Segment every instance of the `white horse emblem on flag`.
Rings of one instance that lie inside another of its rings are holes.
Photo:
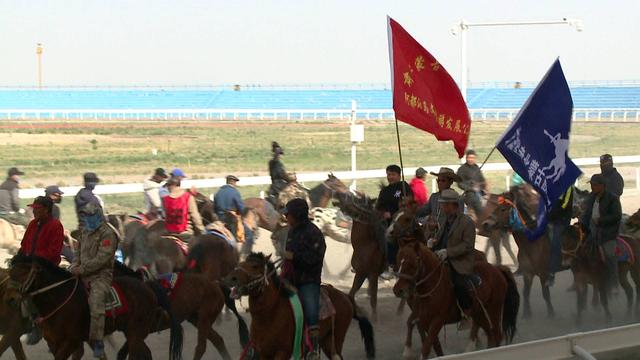
[[[550,135],[545,129],[544,132],[550,139],[555,148],[555,157],[551,161],[548,166],[544,167],[542,171],[546,172],[552,169],[555,171],[550,175],[546,175],[546,179],[551,179],[552,182],[557,182],[561,176],[565,173],[566,169],[566,161],[569,144],[569,139],[563,139],[560,133],[558,133],[554,136]]]

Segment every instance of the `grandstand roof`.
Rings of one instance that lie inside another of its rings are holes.
[[[60,89],[0,89],[0,109],[40,110],[47,109],[215,109],[350,109],[352,100],[357,101],[358,109],[390,109],[392,106],[390,89],[370,87],[348,86],[298,88],[284,87],[242,87],[238,90],[230,87],[194,88],[145,88],[128,89],[124,88]],[[635,109],[640,108],[640,83],[621,83],[614,86],[589,84],[572,86],[571,90],[575,108],[616,108]],[[500,86],[491,86],[486,85],[468,89],[467,101],[470,109],[519,109],[533,90],[532,84],[524,84],[519,88]]]

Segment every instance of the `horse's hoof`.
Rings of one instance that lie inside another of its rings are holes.
[[[403,359],[414,359],[415,357],[415,355],[414,355],[411,347],[407,346],[405,346],[402,355]]]

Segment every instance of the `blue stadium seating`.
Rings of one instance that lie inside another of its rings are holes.
[[[88,90],[24,90],[16,89],[0,90],[0,109],[179,109],[319,109],[334,110],[351,108],[351,100],[357,100],[359,110],[391,109],[391,90],[340,90],[336,89],[318,90],[305,89],[293,90],[258,89],[242,89],[238,92],[230,88],[207,90],[149,90],[145,89],[121,90],[110,89]],[[571,88],[575,108],[640,109],[640,85],[636,86],[589,86],[575,87]],[[468,104],[470,109],[519,109],[532,91],[532,88],[488,88],[472,88],[468,90]]]

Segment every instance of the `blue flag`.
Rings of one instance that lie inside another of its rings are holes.
[[[540,203],[537,216],[537,225],[535,230],[525,232],[530,240],[539,238],[546,229],[548,212],[554,204],[582,173],[568,156],[569,138],[573,105],[570,91],[558,59],[553,64],[524,105],[509,127],[495,145],[518,175],[533,186],[540,195]]]

